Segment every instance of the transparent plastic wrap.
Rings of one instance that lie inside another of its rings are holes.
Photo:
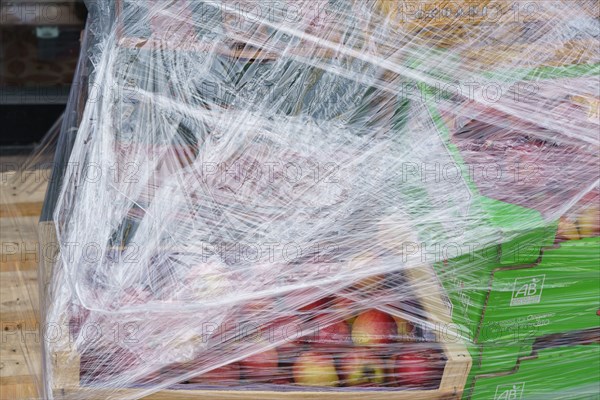
[[[52,335],[44,344],[44,398],[273,398],[533,398],[554,395],[561,399],[598,395],[598,237],[598,57],[598,9],[591,2],[516,2],[512,7],[496,2],[289,1],[269,3],[249,1],[125,1],[91,2],[86,61],[89,86],[82,98],[77,132],[60,173],[63,177],[42,234],[42,245],[60,250],[42,270],[47,279],[41,287],[45,326]],[[545,387],[534,379],[541,370],[534,362],[569,369],[571,375]]]

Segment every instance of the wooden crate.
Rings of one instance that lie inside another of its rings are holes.
[[[432,268],[428,264],[422,266],[406,271],[406,277],[412,289],[415,298],[421,305],[424,318],[436,326],[445,328],[433,330],[437,335],[437,341],[445,359],[444,371],[437,389],[415,390],[385,390],[377,391],[361,390],[351,391],[347,388],[343,391],[284,391],[214,390],[163,390],[149,394],[147,388],[129,388],[105,389],[80,385],[80,354],[70,345],[63,346],[61,352],[50,352],[47,347],[43,376],[47,377],[42,381],[52,386],[45,389],[57,399],[71,399],[146,398],[159,400],[196,399],[278,399],[282,398],[297,399],[336,399],[342,396],[349,399],[416,400],[445,399],[461,399],[472,363],[471,357],[466,347],[460,339],[445,341],[447,337],[456,338],[455,334],[444,330],[452,327],[451,311],[442,289]],[[42,299],[52,298],[52,277],[59,272],[54,261],[58,259],[58,254],[47,254],[42,259],[39,282]],[[42,217],[38,227],[41,249],[57,249],[57,243],[55,226],[51,219]],[[58,187],[48,189],[48,194],[56,191],[60,185],[59,180],[53,180],[50,184]],[[41,324],[46,324],[45,315],[41,312]],[[46,202],[54,202],[54,196],[48,196]],[[43,340],[43,345],[48,346],[47,342]],[[55,373],[49,376],[51,369]],[[50,212],[45,217],[51,217]],[[53,209],[53,205],[46,208]],[[381,309],[386,312],[390,310]]]
[[[452,324],[451,311],[440,284],[432,268],[428,265],[423,265],[405,272],[416,300],[420,303],[427,321],[439,328],[434,330],[440,348],[446,361],[438,389],[373,391],[364,390],[350,391],[309,391],[280,391],[216,390],[162,390],[148,395],[148,389],[138,388],[104,389],[80,385],[80,356],[73,347],[65,351],[49,354],[47,361],[50,365],[45,370],[52,370],[56,373],[44,381],[52,383],[51,391],[56,399],[67,399],[146,398],[160,400],[175,399],[276,399],[282,398],[297,399],[337,399],[343,394],[344,398],[353,399],[418,400],[441,399],[460,399],[462,395],[472,363],[470,355],[465,345],[451,330]],[[50,289],[52,276],[56,273],[53,261],[57,259],[56,256],[43,258],[44,265],[40,268],[40,289],[46,297]],[[53,221],[41,221],[39,225],[40,248],[56,248],[56,237]],[[445,341],[448,336],[458,339]],[[43,312],[40,319],[45,323]],[[389,312],[394,310],[382,309],[382,311]]]
[[[378,399],[407,400],[460,399],[462,395],[472,363],[469,353],[460,339],[445,342],[441,336],[449,332],[437,330],[440,347],[446,360],[442,377],[438,389],[414,390],[401,390],[371,391],[367,390],[343,391],[330,390],[326,391],[288,391],[269,391],[231,390],[218,389],[214,390],[176,389],[163,390],[149,394],[147,388],[125,388],[107,389],[80,385],[80,357],[75,350],[51,354],[50,361],[55,374],[50,381],[54,383],[51,389],[55,399],[68,399],[145,398],[158,400],[197,399],[278,399],[282,398],[297,399],[336,399],[340,397],[359,400],[365,399],[374,400]],[[420,302],[430,322],[446,327],[452,326],[449,309],[433,271],[430,267],[425,265],[420,268],[412,270],[407,274],[417,298]],[[53,238],[47,222],[41,226],[47,241]]]

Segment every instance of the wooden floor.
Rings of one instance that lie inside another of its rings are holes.
[[[39,350],[40,340],[37,321],[38,300],[37,279],[38,253],[37,226],[49,175],[47,170],[39,170],[23,175],[18,175],[14,172],[1,172],[0,177],[0,319],[1,330],[0,351],[0,399],[35,399],[39,398],[36,388],[39,375]],[[13,164],[5,158],[0,158],[0,165],[5,166]]]

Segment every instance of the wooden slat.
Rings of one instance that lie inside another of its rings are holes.
[[[109,398],[141,398],[149,400],[180,400],[207,399],[222,400],[226,399],[261,400],[337,400],[341,399],[356,400],[395,400],[399,399],[422,400],[443,400],[460,399],[460,395],[455,393],[441,393],[435,390],[415,391],[376,392],[372,391],[338,392],[304,392],[300,391],[294,392],[257,391],[191,390],[167,390],[147,395],[143,390],[105,390],[93,389],[85,390],[79,392],[67,391],[55,394],[57,399],[66,398],[70,399],[79,398],[102,400]]]
[[[0,184],[2,188],[2,198],[1,205],[7,205],[32,202],[35,203],[42,203],[44,200],[46,188],[51,175],[51,171],[47,169],[38,169],[24,172],[11,171],[0,173]]]
[[[2,338],[0,348],[0,357],[2,361],[2,368],[0,372],[0,385],[27,382],[31,373],[30,365],[40,359],[40,339],[38,318],[36,314],[38,289],[36,271],[30,270],[21,272],[0,272],[0,280],[2,287],[0,294],[0,326]]]
[[[37,225],[46,189],[49,172],[45,170],[40,170],[20,175],[13,172],[0,173],[0,330],[0,399],[30,399],[39,398],[35,377],[39,376],[40,356],[40,345],[39,324],[36,313],[38,298],[37,272],[38,268],[38,240]],[[1,158],[3,165],[15,164],[22,165],[24,160]]]
[[[21,244],[26,243],[36,244],[38,242],[37,223],[39,216],[17,217],[0,218],[0,241],[3,243],[12,242]],[[15,250],[10,248],[5,245],[0,250],[4,254],[9,254]],[[27,251],[29,250],[22,248],[23,252]]]
[[[26,332],[32,331],[38,327],[39,323],[38,317],[32,312],[25,315],[23,313],[15,312],[9,312],[5,313],[0,313],[0,324],[2,327],[2,329],[20,329],[24,326]]]
[[[8,255],[2,255],[3,259],[0,263],[0,272],[27,271],[37,271],[38,265],[38,257],[22,260],[23,257],[19,254],[12,254]]]
[[[26,362],[19,349],[19,353],[11,357],[2,356],[2,360],[0,363],[0,385],[28,382],[33,385],[33,381]]]
[[[11,272],[0,272],[0,279],[2,283],[2,290],[0,293],[0,315],[6,316],[11,315],[19,315],[26,316],[31,313],[35,306],[37,308],[38,297],[37,270],[29,270],[31,271]]]
[[[13,216],[39,216],[44,202],[24,202],[22,203],[18,203],[7,205],[0,205],[0,218],[5,218]]]
[[[0,386],[9,385],[21,385],[31,389],[35,386],[34,379],[30,374],[28,369],[25,369],[25,373],[22,375],[13,375],[5,377],[0,376]]]
[[[25,381],[20,383],[9,383],[0,385],[0,399],[12,399],[10,400],[19,399],[35,399],[39,398],[34,385],[29,382]]]
[[[0,315],[1,319],[0,372],[0,383],[1,399],[22,399],[37,398],[35,379],[32,377],[38,375],[31,369],[31,363],[39,361],[40,336],[37,330],[37,320],[24,321],[17,316],[5,318],[5,316]]]

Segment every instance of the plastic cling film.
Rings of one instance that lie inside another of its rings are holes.
[[[41,247],[56,246],[59,255],[39,268],[48,278],[41,287],[43,323],[58,333],[43,341],[43,398],[141,398],[153,394],[167,398],[341,398],[478,398],[478,393],[497,393],[484,382],[492,382],[515,399],[547,393],[529,381],[536,378],[536,357],[595,349],[598,323],[598,131],[598,55],[590,44],[598,44],[598,19],[590,2],[539,1],[507,3],[490,1],[303,1],[299,2],[122,0],[114,2],[87,2],[90,15],[80,74],[90,80],[87,92],[73,95],[81,113],[62,130],[77,134],[62,157],[59,183],[50,190],[51,217],[42,222]],[[577,379],[556,380],[556,393],[589,391],[592,362]],[[578,360],[560,356],[556,364],[567,368]]]

